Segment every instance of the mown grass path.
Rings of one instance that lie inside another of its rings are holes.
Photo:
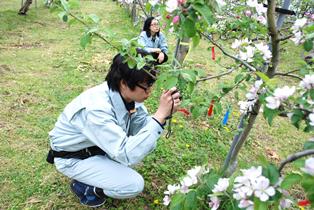
[[[55,171],[53,166],[47,164],[45,160],[49,145],[47,135],[52,128],[59,114],[67,103],[85,89],[102,82],[113,56],[116,52],[98,40],[85,50],[81,49],[79,45],[80,36],[83,31],[81,25],[74,25],[70,27],[60,21],[56,13],[51,13],[38,0],[38,8],[32,7],[27,16],[16,15],[20,5],[20,0],[0,1],[0,161],[0,209],[84,209],[77,201],[70,191],[68,186],[69,180]],[[187,120],[178,114],[174,123],[175,134],[169,139],[162,138],[159,142],[158,149],[135,168],[144,176],[146,183],[144,192],[138,198],[121,201],[114,201],[109,199],[104,208],[111,209],[162,209],[163,192],[168,184],[178,182],[179,177],[192,166],[207,163],[217,166],[224,158],[228,150],[232,135],[229,131],[218,126],[220,119],[202,120]],[[297,148],[309,137],[297,131],[282,120],[275,121],[272,129],[260,118],[250,137],[250,141],[245,147],[241,157],[240,165],[245,167],[249,162],[253,162],[259,154],[264,154],[275,162]],[[139,28],[134,27],[123,9],[114,2],[109,0],[88,1],[81,1],[81,8],[84,13],[94,13],[101,17],[104,28],[114,33],[117,40],[136,36],[139,32]],[[203,43],[200,47],[191,52],[187,60],[187,65],[200,67],[213,72],[220,71],[208,58],[207,44]],[[147,106],[153,110],[156,106],[157,90],[151,99],[147,102]],[[237,116],[236,112],[232,116],[230,130],[236,128]],[[206,88],[213,88],[217,83],[204,83]],[[170,39],[171,50],[174,42]]]

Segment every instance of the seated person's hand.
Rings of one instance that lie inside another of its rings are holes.
[[[164,61],[165,56],[163,52],[160,52],[158,56],[158,62],[161,63]]]
[[[161,51],[161,49],[159,48],[153,48],[153,52],[158,53],[162,52]]]

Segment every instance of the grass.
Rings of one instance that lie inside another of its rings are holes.
[[[32,7],[27,16],[18,16],[17,12],[21,1],[14,0],[0,2],[0,160],[0,186],[0,209],[84,209],[73,196],[68,187],[69,179],[61,175],[50,165],[45,162],[46,154],[49,148],[47,134],[52,129],[57,118],[67,103],[85,89],[103,81],[112,58],[116,52],[106,46],[99,40],[92,43],[86,50],[82,50],[79,45],[80,36],[83,31],[80,25],[67,26],[58,19],[57,14],[51,13],[38,1],[38,8]],[[144,192],[135,199],[118,201],[109,199],[105,207],[109,209],[164,209],[159,203],[163,200],[163,192],[168,184],[178,182],[180,176],[184,175],[185,171],[196,165],[208,163],[215,167],[219,167],[227,153],[233,134],[219,126],[222,116],[216,116],[212,119],[201,118],[197,119],[187,119],[176,113],[174,127],[174,134],[170,139],[160,138],[157,149],[135,168],[143,175],[146,183]],[[251,134],[240,155],[239,163],[241,167],[246,167],[249,163],[256,163],[259,155],[263,154],[269,159],[276,163],[292,152],[301,148],[302,144],[310,136],[297,130],[284,120],[276,119],[273,126],[269,127],[260,115]],[[118,6],[115,2],[106,0],[100,1],[86,1],[81,2],[82,11],[88,13],[94,13],[101,17],[104,28],[113,32],[117,40],[124,38],[131,38],[139,33],[139,27],[133,27],[124,9]],[[184,64],[204,69],[209,73],[213,74],[222,71],[221,67],[210,60],[210,53],[207,49],[209,44],[202,40],[200,46],[190,52]],[[236,105],[231,118],[229,128],[232,132],[235,128],[238,118]],[[151,99],[146,102],[152,112],[156,106],[158,91],[155,91]],[[286,51],[283,57],[285,62],[281,64],[282,69],[288,69],[289,64],[289,58],[294,51]],[[217,88],[217,82],[203,82],[202,87],[211,88]],[[168,37],[172,52],[175,42],[174,37]],[[231,103],[236,104],[236,100],[230,97]],[[221,53],[217,52],[217,57],[222,57]],[[228,81],[228,77],[220,81]]]

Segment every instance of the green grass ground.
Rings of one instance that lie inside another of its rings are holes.
[[[115,51],[109,48],[100,41],[96,41],[84,51],[79,46],[80,35],[83,33],[81,25],[74,25],[70,27],[60,21],[56,15],[43,6],[42,1],[38,1],[38,8],[31,7],[27,16],[16,15],[21,2],[17,0],[10,1],[0,1],[0,140],[0,209],[84,209],[77,201],[70,191],[68,186],[69,180],[57,172],[52,165],[47,164],[45,160],[49,145],[47,136],[64,106],[82,91],[103,81]],[[116,201],[109,199],[104,208],[111,209],[163,209],[162,204],[163,192],[168,184],[178,182],[179,177],[193,166],[208,163],[215,167],[219,167],[227,153],[232,137],[232,133],[219,127],[220,118],[191,120],[183,118],[180,114],[176,114],[174,126],[175,134],[169,139],[162,138],[159,142],[158,148],[140,164],[136,168],[144,177],[146,183],[144,192],[135,199]],[[273,127],[269,127],[260,115],[247,143],[240,154],[240,166],[245,167],[250,163],[257,162],[258,155],[263,154],[276,163],[293,151],[300,149],[303,143],[309,136],[297,130],[286,122],[279,119],[275,120]],[[81,3],[82,12],[94,13],[103,19],[101,23],[106,29],[116,33],[115,39],[130,38],[139,34],[139,27],[134,27],[123,9],[114,2],[108,0],[98,1],[86,0]],[[190,52],[186,61],[186,65],[197,66],[214,75],[222,69],[210,60],[210,54],[207,50],[208,45],[204,40],[201,46]],[[147,103],[148,107],[154,111],[157,91]],[[235,112],[231,117],[230,130],[235,129],[238,116]],[[213,88],[217,85],[216,81],[204,82],[205,88]],[[288,62],[292,52],[287,52],[283,58]],[[173,47],[175,42],[173,37],[169,37],[169,44]],[[218,51],[217,57],[221,56]]]

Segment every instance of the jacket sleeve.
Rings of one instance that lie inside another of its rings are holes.
[[[167,55],[168,50],[167,41],[165,37],[161,32],[159,38],[160,38],[159,43],[160,46],[159,46],[162,52],[166,53]]]
[[[149,47],[148,44],[149,41],[148,38],[145,33],[147,32],[141,32],[141,33],[138,39],[138,44],[142,46],[143,47],[143,51],[144,49],[147,53],[151,53],[153,52],[153,48]]]
[[[156,121],[149,117],[147,122],[145,126],[140,129],[137,133],[133,135],[127,136],[127,131],[123,130],[116,120],[113,113],[108,110],[107,111],[101,110],[90,110],[87,115],[87,120],[83,130],[83,134],[91,141],[96,145],[106,152],[109,157],[125,165],[132,165],[138,163],[156,147],[157,141],[161,134],[163,130],[159,124]]]

